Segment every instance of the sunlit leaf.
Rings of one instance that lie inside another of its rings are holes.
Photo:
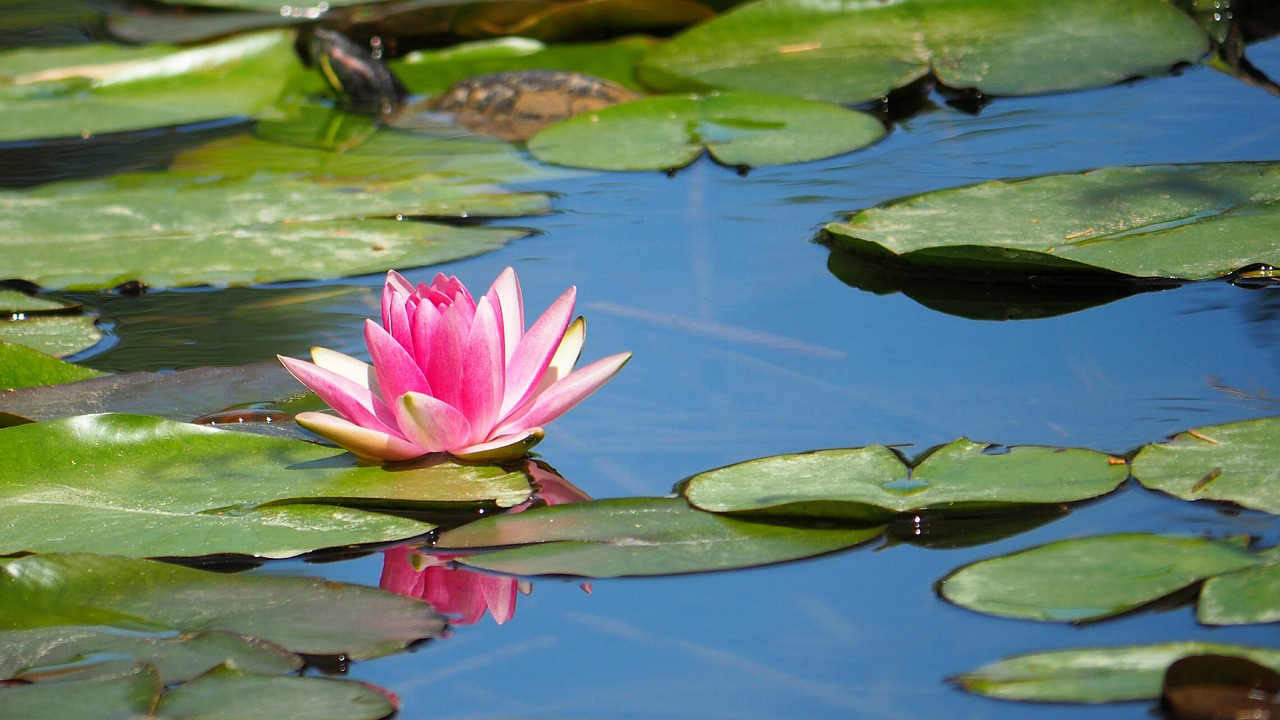
[[[289,81],[305,72],[294,51],[292,33],[275,31],[234,37],[212,45],[184,48],[159,46],[131,47],[109,44],[93,44],[63,48],[11,50],[0,54],[0,101],[6,109],[0,116],[0,141],[82,136],[109,132],[167,126],[228,117],[261,115],[271,108]]]
[[[830,552],[867,542],[883,532],[884,526],[821,528],[747,522],[690,508],[683,499],[635,498],[585,502],[541,508],[520,513],[487,518],[444,533],[436,546],[443,549],[460,550],[516,545],[521,547],[460,558],[465,565],[521,575],[566,575],[596,577],[663,575],[723,570],[778,563]]]
[[[357,466],[355,458],[345,452],[296,440],[231,432],[144,416],[107,414],[82,416],[0,430],[0,504],[8,528],[0,539],[0,553],[94,550],[132,556],[192,556],[223,553],[283,557],[334,546],[405,539],[427,532],[432,525],[356,509],[360,507],[407,510],[464,510],[518,504],[531,492],[524,475],[489,466],[462,466],[438,460],[392,467]]]
[[[1137,534],[1122,534],[1063,540],[1027,550],[967,565],[945,577],[937,586],[942,597],[958,605],[986,614],[1043,621],[1079,622],[1115,616],[1172,594],[1204,579],[1257,564],[1262,558],[1243,548],[1241,542],[1200,538]]]
[[[387,694],[358,682],[316,677],[271,677],[258,675],[223,666],[162,695],[155,714],[156,720],[235,720],[260,718],[264,720],[377,720],[391,715],[395,708]]]
[[[1134,475],[1144,486],[1165,492],[1185,500],[1223,500],[1274,514],[1280,514],[1280,417],[1254,420],[1213,426],[1180,433],[1167,442],[1145,445],[1134,459]]]
[[[1084,648],[1052,651],[1013,656],[950,679],[968,692],[1002,699],[1047,702],[1098,703],[1154,699],[1160,696],[1162,679],[1167,667],[1180,658],[1194,655],[1213,654],[1247,658],[1280,670],[1280,650],[1268,648],[1201,642],[1177,642],[1162,644]]]
[[[702,473],[688,480],[683,492],[694,506],[714,512],[764,512],[789,515],[839,516],[871,520],[888,518],[898,513],[931,510],[939,513],[990,510],[1030,504],[1075,502],[1113,491],[1127,477],[1127,466],[1102,453],[1088,450],[1033,446],[998,448],[961,439],[931,451],[910,467],[885,446],[828,450],[763,458]]]
[[[870,145],[884,136],[884,126],[872,116],[820,102],[751,93],[724,93],[704,97],[672,96],[643,99],[584,114],[556,124],[535,135],[528,143],[529,150],[539,160],[568,166],[608,170],[661,170],[685,166],[707,150],[715,160],[730,166],[759,166],[801,162],[837,155]]]
[[[846,221],[827,224],[824,240],[867,260],[967,277],[976,273],[1098,276],[1116,275],[1194,280],[1216,278],[1256,263],[1280,265],[1280,250],[1273,240],[1280,231],[1280,163],[1225,163],[1206,165],[1111,167],[1084,173],[1055,175],[947,189],[893,201],[856,213]]]
[[[0,289],[0,340],[26,346],[44,353],[62,357],[82,351],[96,344],[102,337],[96,326],[96,317],[83,312],[79,304],[36,296],[10,289]]]
[[[931,73],[952,88],[975,88],[986,94],[1017,95],[1063,91],[1112,84],[1136,76],[1162,74],[1176,64],[1196,61],[1208,51],[1208,39],[1191,18],[1163,0],[906,0],[890,3],[835,3],[816,0],[766,0],[746,4],[682,34],[648,53],[638,68],[645,83],[661,89],[696,89],[708,87],[784,94],[848,104],[872,101]]]
[[[126,658],[151,665],[166,685],[186,681],[225,663],[231,663],[243,670],[262,674],[283,675],[300,670],[302,658],[273,644],[227,632],[206,632],[169,636],[112,632],[100,628],[87,627],[45,627],[0,631],[0,678],[22,677],[29,680],[64,679],[69,672],[95,658]]]
[[[25,346],[0,341],[0,388],[21,388],[56,384],[96,377],[101,374],[97,371],[62,361]]]
[[[1239,571],[1210,578],[1203,587],[1197,611],[1197,618],[1203,623],[1213,625],[1232,625],[1270,623],[1280,622],[1280,563],[1272,562],[1268,564],[1246,568]]]
[[[444,629],[444,618],[420,601],[371,588],[308,578],[247,574],[220,574],[154,561],[89,554],[47,554],[22,557],[0,566],[0,630],[9,631],[49,628],[103,628],[161,636],[183,633],[220,631],[262,640],[295,653],[311,655],[344,655],[354,660],[378,657],[400,651],[414,641],[438,635]]]

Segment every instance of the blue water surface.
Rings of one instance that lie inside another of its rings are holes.
[[[847,286],[827,270],[828,249],[811,241],[823,223],[888,199],[978,181],[1115,165],[1280,159],[1280,99],[1202,66],[1176,76],[1074,94],[994,100],[975,116],[941,105],[903,121],[873,148],[821,162],[753,170],[745,177],[704,159],[675,174],[584,174],[529,186],[559,193],[554,216],[518,220],[539,233],[488,255],[407,274],[426,281],[439,270],[482,288],[506,265],[517,268],[530,309],[543,307],[573,283],[590,326],[584,361],[631,349],[635,359],[609,385],[551,426],[537,452],[565,477],[596,497],[655,496],[693,473],[766,455],[830,447],[895,444],[912,454],[962,436],[994,443],[1082,446],[1121,453],[1189,427],[1280,414],[1280,294],[1209,282],[1137,296],[1056,318],[981,322],[935,312],[900,294],[876,295]],[[577,583],[540,579],[505,626],[483,620],[409,653],[352,666],[351,675],[388,687],[403,698],[400,720],[467,718],[1144,718],[1148,703],[1095,708],[1012,704],[965,695],[944,679],[1014,653],[1088,645],[1200,639],[1276,644],[1275,627],[1206,630],[1186,606],[1079,628],[981,617],[937,600],[932,584],[961,564],[1064,537],[1135,530],[1254,534],[1275,540],[1276,523],[1258,513],[1229,514],[1128,487],[1035,531],[982,547],[946,550],[880,543],[822,558],[762,569],[686,577],[596,581],[588,594]],[[328,565],[285,563],[264,571],[311,574],[376,585],[382,560],[378,556]],[[357,303],[310,344],[359,346],[361,306]],[[1254,64],[1280,77],[1280,40],[1249,48]]]

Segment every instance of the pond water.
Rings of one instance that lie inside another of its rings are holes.
[[[915,453],[962,436],[992,443],[1070,445],[1121,453],[1185,428],[1280,413],[1280,294],[1214,282],[1139,295],[1061,317],[981,322],[933,311],[900,294],[877,295],[847,286],[827,269],[829,250],[811,241],[818,226],[847,212],[906,195],[984,180],[1113,165],[1279,159],[1280,99],[1199,66],[1178,76],[1065,95],[995,100],[974,117],[941,103],[897,124],[885,140],[866,150],[820,162],[754,170],[744,177],[704,159],[670,177],[654,173],[577,174],[524,187],[558,193],[553,216],[514,221],[538,232],[491,254],[405,274],[424,281],[439,271],[483,287],[506,265],[517,268],[530,307],[543,306],[573,283],[590,329],[584,360],[631,349],[635,358],[608,386],[552,425],[537,454],[593,497],[657,496],[696,472],[771,454],[883,443]],[[503,626],[487,618],[410,652],[352,666],[349,672],[401,695],[400,718],[824,718],[1139,718],[1149,705],[1031,707],[968,696],[944,682],[947,677],[1015,653],[1088,645],[1203,639],[1276,645],[1275,627],[1207,630],[1186,604],[1080,628],[987,618],[939,601],[932,584],[959,565],[1060,538],[1119,531],[1178,531],[1280,540],[1280,527],[1269,516],[1182,503],[1130,485],[1041,528],[978,548],[935,549],[889,542],[771,568],[694,576],[579,583],[540,579]],[[373,313],[380,276],[337,283],[151,293],[141,298],[80,294],[114,331],[112,339],[77,359],[90,366],[121,371],[241,363],[321,345],[360,353],[362,320]],[[376,586],[383,561],[376,555],[329,564],[274,563],[254,573],[312,574]],[[260,310],[272,298],[336,285],[359,287],[301,315]],[[1253,63],[1280,77],[1280,39],[1250,47]]]

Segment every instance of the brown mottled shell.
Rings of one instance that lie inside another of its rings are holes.
[[[480,75],[460,81],[442,94],[428,101],[427,106],[432,111],[452,114],[456,123],[475,132],[513,141],[524,141],[546,126],[572,116],[636,99],[638,95],[624,86],[593,76],[565,71],[534,69]]]

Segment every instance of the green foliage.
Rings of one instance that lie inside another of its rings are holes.
[[[1264,418],[1195,429],[1180,433],[1167,442],[1145,445],[1133,460],[1134,475],[1144,486],[1165,492],[1185,500],[1223,500],[1273,514],[1280,514],[1280,418]]]

